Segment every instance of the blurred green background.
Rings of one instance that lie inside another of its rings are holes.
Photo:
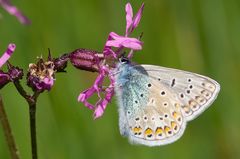
[[[211,107],[195,120],[189,123],[185,132],[181,139],[172,144],[159,147],[150,147],[130,145],[127,140],[120,135],[118,127],[118,119],[117,106],[114,98],[105,112],[104,116],[97,120],[93,120],[91,111],[76,101],[79,92],[91,86],[97,74],[76,70],[71,65],[67,68],[68,74],[57,74],[55,84],[51,91],[43,93],[39,98],[37,110],[37,136],[40,159],[66,159],[93,158],[104,159],[108,158],[121,159],[154,159],[158,158],[209,159],[227,159],[240,158],[240,105],[240,0],[145,0],[145,7],[142,21],[133,35],[137,36],[144,31],[143,39],[144,43],[143,50],[135,54],[134,61],[141,63],[159,65],[191,71],[211,77],[221,83],[221,91],[218,98]],[[9,42],[15,42],[17,48],[10,61],[15,64],[27,70],[29,63],[36,61],[36,57],[42,55],[46,57],[48,47],[55,57],[78,48],[89,48],[101,51],[110,31],[123,35],[125,30],[125,5],[127,1],[98,0],[12,0],[32,21],[31,26],[23,26],[13,17],[0,8],[1,17],[0,22],[0,52],[4,52]],[[26,102],[16,91],[13,85],[9,84],[1,90],[5,106],[22,159],[31,159],[28,108]],[[0,127],[0,159],[8,159],[10,155],[3,134],[2,127]],[[143,1],[131,1],[135,14]]]

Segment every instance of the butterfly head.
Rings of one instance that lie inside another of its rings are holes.
[[[124,64],[130,64],[130,60],[129,59],[125,57],[121,57],[120,59],[119,57],[119,63]]]

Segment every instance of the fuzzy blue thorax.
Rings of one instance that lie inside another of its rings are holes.
[[[135,113],[135,107],[144,107],[146,104],[148,97],[149,91],[145,85],[148,85],[149,79],[147,73],[143,67],[134,65],[129,62],[121,62],[119,63],[118,63],[116,68],[114,72],[115,76],[115,91],[116,93],[119,97],[120,107],[124,107],[122,108],[126,110],[123,112],[127,112],[128,114],[133,113]],[[141,97],[142,95],[142,98],[138,98]]]

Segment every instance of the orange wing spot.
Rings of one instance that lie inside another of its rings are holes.
[[[198,103],[202,105],[206,103],[206,99],[205,99],[201,96],[196,96],[195,98]]]
[[[202,95],[208,99],[211,97],[211,92],[210,92],[206,90],[202,90],[201,93]]]
[[[140,127],[134,127],[132,130],[136,136],[137,135],[139,134],[140,135],[142,131],[142,128]]]
[[[179,103],[175,103],[174,105],[178,110],[180,108],[180,104]]]
[[[176,122],[172,121],[171,124],[171,129],[172,129],[176,131],[177,131],[177,129],[178,127]]]
[[[163,133],[163,129],[160,127],[158,127],[155,132],[157,136],[158,134],[160,137]]]
[[[167,132],[171,130],[170,127],[166,126],[164,128],[165,132]]]
[[[183,108],[185,113],[188,114],[192,113],[191,112],[191,111],[189,107],[190,106],[184,106]]]
[[[172,115],[176,120],[178,116],[178,115],[179,114],[174,111],[172,114]]]
[[[167,126],[166,127],[165,125],[164,130],[166,133],[167,134],[172,134],[171,128]]]
[[[196,104],[198,103],[193,100],[190,100],[189,103],[190,108],[195,111],[196,110],[199,108],[198,104]]]
[[[203,87],[208,89],[213,92],[216,88],[214,87],[216,86],[210,83],[202,83],[202,85]]]
[[[149,128],[148,127],[145,131],[145,136],[150,137],[152,137],[153,133],[153,130]]]

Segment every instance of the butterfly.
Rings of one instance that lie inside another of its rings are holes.
[[[127,58],[122,58],[113,72],[113,76],[115,80],[115,87],[114,89],[118,99],[119,119],[119,126],[121,135],[127,136],[130,142],[136,144],[140,144],[150,146],[156,146],[165,145],[176,141],[183,135],[187,122],[193,120],[208,108],[216,98],[220,90],[220,85],[214,80],[208,77],[193,73],[175,69],[151,65],[134,65]]]

